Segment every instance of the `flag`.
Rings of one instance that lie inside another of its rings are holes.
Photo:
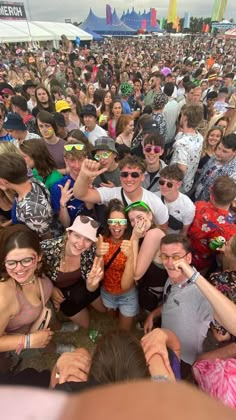
[[[177,32],[178,30],[178,29],[180,18],[177,16],[176,15],[175,22],[173,22],[172,27],[174,30],[175,28]]]
[[[106,5],[106,24],[111,24],[112,26],[112,12],[111,7],[110,5]]]
[[[141,25],[141,29],[144,30],[146,30],[147,22],[147,20],[146,19],[142,19]]]
[[[164,29],[165,22],[165,18],[160,18],[160,24],[159,22],[160,29]]]
[[[204,23],[202,25],[202,33],[205,33],[206,31],[206,25],[208,24]]]
[[[190,14],[189,12],[185,12],[184,19],[184,23],[183,28],[186,29],[190,29]]]
[[[157,14],[157,13],[155,8],[151,8],[151,13],[150,24],[153,28],[154,27],[156,26]]]
[[[211,21],[221,21],[224,17],[224,15],[227,3],[227,0],[215,0],[214,7],[213,9]]]
[[[205,33],[209,33],[210,29],[210,25],[208,24],[206,24],[205,31]]]
[[[169,3],[168,15],[167,19],[167,23],[175,23],[176,18],[177,14],[177,0],[170,0]]]

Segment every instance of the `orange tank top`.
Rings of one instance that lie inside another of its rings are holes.
[[[121,288],[121,280],[124,272],[127,259],[125,255],[121,251],[116,257],[108,268],[109,269],[105,269],[103,283],[103,288],[108,292],[112,294],[119,294],[125,291]],[[108,242],[110,246],[109,251],[104,257],[104,267],[109,261],[113,255],[120,246],[122,241],[119,243],[113,243],[110,238],[106,238],[104,242]]]

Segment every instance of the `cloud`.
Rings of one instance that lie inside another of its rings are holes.
[[[84,21],[88,14],[91,6],[95,14],[101,17],[105,17],[105,6],[108,0],[100,2],[94,5],[94,2],[85,0],[75,1],[77,0],[66,0],[66,2],[55,0],[27,0],[25,3],[25,7],[28,12],[28,16],[30,20],[64,21],[66,18],[70,18],[74,21]],[[186,0],[178,0],[178,13],[180,17],[184,17],[184,12],[189,12],[193,16],[211,17],[214,3],[214,0],[207,2],[205,0],[201,0],[190,2]],[[110,1],[109,3],[112,8],[116,8],[117,14],[121,17],[123,10],[127,11],[127,2],[124,0],[117,0],[114,2]],[[157,16],[161,17],[165,17],[167,16],[169,0],[159,0],[157,10]],[[235,15],[235,0],[228,0],[225,16],[225,18],[230,18]],[[144,4],[143,0],[134,0],[130,9],[134,7],[136,11],[144,11]],[[147,0],[145,3],[146,12],[151,7],[155,7],[155,2],[152,0]]]

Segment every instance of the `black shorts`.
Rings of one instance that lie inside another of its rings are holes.
[[[85,308],[100,296],[100,286],[95,292],[90,292],[87,290],[85,281],[81,277],[78,282],[71,286],[63,288],[59,287],[66,299],[61,303],[60,308],[64,315],[71,317],[75,315]]]

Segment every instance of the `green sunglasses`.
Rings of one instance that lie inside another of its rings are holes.
[[[150,212],[151,210],[149,206],[145,203],[142,201],[139,201],[132,203],[125,208],[125,212],[129,212],[130,210],[139,206],[143,207],[145,209]]]
[[[108,219],[107,221],[108,225],[114,225],[118,224],[123,226],[126,225],[127,225],[127,219]]]
[[[102,159],[107,159],[111,156],[112,152],[111,151],[109,152],[104,152],[101,154],[97,154],[97,152],[94,156],[95,160],[100,161]]]
[[[64,149],[68,152],[72,150],[74,148],[79,151],[82,151],[84,148],[84,144],[66,144],[65,146],[64,144]]]

